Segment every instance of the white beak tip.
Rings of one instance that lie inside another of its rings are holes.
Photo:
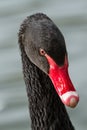
[[[77,105],[79,101],[79,97],[77,93],[75,92],[69,91],[71,92],[68,92],[64,94],[61,96],[61,100],[62,100],[64,104],[72,108],[76,107],[76,105]]]

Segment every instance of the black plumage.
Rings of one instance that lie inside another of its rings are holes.
[[[39,48],[43,48],[55,61],[57,63],[61,66],[64,62],[64,58],[67,53],[64,39],[61,33],[54,23],[45,15],[41,13],[38,13],[33,15],[26,18],[23,22],[20,27],[19,34],[19,45],[21,52],[22,61],[23,69],[24,79],[26,86],[27,94],[29,102],[29,108],[31,120],[31,126],[32,130],[74,130],[74,128],[70,120],[64,105],[57,94],[51,81],[47,74],[49,67],[49,66],[45,58],[39,54]]]

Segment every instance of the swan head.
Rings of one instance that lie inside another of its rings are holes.
[[[21,40],[21,44],[23,44],[25,51],[25,52],[27,56],[31,61],[34,64],[49,76],[54,86],[56,91],[60,97],[63,103],[70,107],[75,107],[77,104],[79,100],[79,97],[70,79],[68,72],[68,59],[66,47],[64,38],[62,34],[58,28],[53,22],[52,20],[45,15],[43,14],[38,13],[28,17],[27,18],[22,24],[20,29],[19,36],[19,43]]]

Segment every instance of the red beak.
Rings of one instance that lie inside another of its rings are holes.
[[[50,67],[49,70],[49,74],[48,74],[56,90],[56,91],[64,104],[70,107],[75,107],[77,104],[79,100],[79,98],[78,94],[77,94],[75,89],[70,79],[68,72],[68,59],[65,55],[65,61],[63,66],[62,67],[58,66],[55,62],[49,55],[45,54],[46,57],[48,61]]]

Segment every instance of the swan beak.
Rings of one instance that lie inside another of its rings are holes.
[[[76,91],[73,85],[69,76],[68,69],[68,59],[65,55],[65,62],[63,66],[61,66],[57,65],[53,59],[48,55],[47,54],[45,55],[48,61],[50,67],[49,70],[49,74],[48,74],[53,84],[55,89],[63,103],[68,106],[73,108],[77,105],[79,100],[79,96]]]

